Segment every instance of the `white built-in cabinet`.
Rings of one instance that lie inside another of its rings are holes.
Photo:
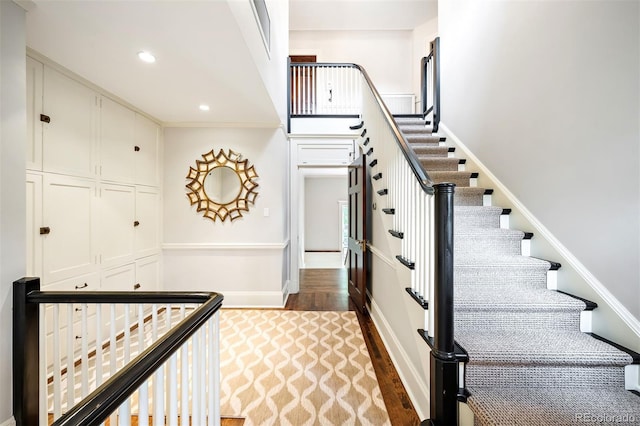
[[[26,194],[27,206],[27,274],[41,278],[43,288],[52,290],[153,291],[160,288],[160,224],[161,197],[160,180],[160,128],[157,123],[67,74],[27,56],[27,95],[28,121]]]

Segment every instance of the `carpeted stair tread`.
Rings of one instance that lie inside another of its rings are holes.
[[[422,156],[418,156],[419,161],[427,172],[438,171],[458,171],[459,161],[461,161],[457,158],[446,158],[436,157]]]
[[[454,220],[456,229],[459,227],[479,227],[496,228],[500,227],[500,220],[503,210],[501,207],[489,206],[456,206],[454,210]]]
[[[469,287],[494,287],[501,288],[503,292],[511,291],[515,288],[524,287],[547,289],[547,273],[551,266],[549,262],[521,255],[499,256],[493,256],[479,255],[466,255],[462,258],[458,257],[455,261],[454,270],[454,288]]]
[[[633,363],[632,357],[608,344],[578,331],[537,329],[508,331],[474,328],[456,330],[456,341],[468,352],[470,360],[469,369],[473,368],[473,364],[485,364],[505,367],[510,366],[542,365],[567,366],[624,366]]]
[[[524,286],[516,284],[509,286],[467,286],[459,285],[454,287],[455,329],[474,328],[480,325],[484,328],[496,330],[528,330],[532,328],[556,330],[579,330],[581,313],[586,307],[586,303],[558,292],[548,290],[543,287]]]
[[[411,145],[424,144],[432,144],[436,146],[440,145],[441,136],[439,135],[416,133],[407,133],[409,134],[404,134],[405,138]]]
[[[394,117],[396,124],[401,125],[426,125],[426,119],[421,117]]]
[[[471,172],[463,171],[429,171],[429,176],[433,182],[438,183],[442,183],[446,182],[453,183],[458,187],[468,187],[470,183],[470,179],[472,174]]]
[[[528,389],[515,392],[511,389],[484,387],[469,388],[471,395],[468,399],[468,403],[475,415],[475,425],[480,426],[536,426],[547,425],[564,426],[580,424],[619,424],[640,426],[640,397],[623,389],[570,389],[545,388],[541,389]]]
[[[493,256],[482,253],[470,253],[455,259],[455,268],[475,267],[479,266],[500,268],[505,267],[530,267],[542,269],[546,271],[550,268],[551,264],[544,260],[527,256],[515,255],[495,255]]]
[[[466,228],[462,227],[455,230],[454,237],[454,251],[457,258],[464,258],[465,255],[475,250],[489,254],[506,255],[517,255],[522,253],[522,242],[524,235],[523,231],[499,228]]]
[[[436,157],[448,157],[449,152],[449,148],[446,146],[440,146],[434,142],[430,144],[412,144],[410,145],[414,152],[419,155],[429,156]]]
[[[545,289],[521,288],[507,293],[502,289],[494,287],[476,287],[472,289],[462,286],[455,289],[454,303],[457,310],[490,311],[494,312],[503,311],[528,311],[534,309],[546,311],[561,311],[568,310],[580,313],[586,308],[586,303],[562,293]]]
[[[422,142],[418,143],[409,143],[409,145],[416,155],[417,156],[423,155],[428,157],[431,156],[428,151],[428,149],[436,148],[440,147],[441,148],[447,148],[447,147],[436,142]],[[440,157],[439,155],[435,157]]]
[[[505,237],[516,239],[522,239],[525,234],[523,231],[513,229],[497,228],[466,227],[455,229],[453,237],[470,237],[485,238],[492,237],[496,238]]]
[[[483,197],[486,191],[486,188],[472,187],[462,187],[458,188],[455,188],[454,197],[454,206],[483,206]]]
[[[423,134],[431,134],[433,129],[432,126],[425,125],[421,124],[410,124],[398,123],[399,128],[404,135],[410,134],[414,134],[418,133]]]

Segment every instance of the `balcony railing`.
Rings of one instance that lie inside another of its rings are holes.
[[[219,376],[218,311],[224,297],[216,293],[148,292],[56,292],[40,291],[39,278],[25,278],[14,283],[14,416],[18,425],[98,425],[109,419],[109,425],[140,425],[179,424],[219,425]]]

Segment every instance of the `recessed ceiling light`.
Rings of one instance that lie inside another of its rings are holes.
[[[199,107],[200,110],[203,111],[209,111],[210,109],[209,105],[203,104],[202,103]]]
[[[139,59],[147,63],[153,63],[157,60],[156,59],[154,55],[147,51],[141,51],[137,54],[139,58]]]

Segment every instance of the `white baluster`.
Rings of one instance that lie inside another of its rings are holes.
[[[210,417],[213,418],[213,426],[220,426],[220,346],[219,339],[220,335],[219,316],[219,311],[214,314],[214,316],[210,324],[210,347],[211,351],[210,376],[210,386],[211,390],[210,401],[213,406],[210,411]]]
[[[140,387],[138,391],[138,426],[148,426],[149,422],[149,407],[148,390],[149,382],[147,379]],[[144,305],[140,304],[138,306],[138,353],[142,353],[145,348],[144,316]]]
[[[75,334],[73,328],[73,304],[67,304],[67,347],[66,362],[67,368],[66,372],[67,384],[66,390],[67,394],[67,410],[71,409],[75,404],[75,376],[74,353]]]
[[[430,196],[428,204],[429,212],[429,229],[430,227],[429,236],[430,267],[429,280],[429,301],[432,302],[435,300],[434,293],[434,289],[435,277],[434,272],[435,262],[434,255],[435,251],[434,232],[435,227],[434,218],[434,197]],[[435,324],[435,316],[433,306],[431,304],[429,311],[429,321],[427,329],[429,336],[433,337],[432,325]]]
[[[181,426],[189,426],[189,357],[188,350],[189,340],[181,348],[181,366],[180,370],[181,384]],[[187,313],[184,304],[180,306],[180,317],[183,321]]]
[[[80,310],[81,308],[81,372],[82,394],[82,398],[86,397],[89,393],[88,376],[88,365],[89,361],[88,356],[89,349],[88,348],[88,320],[87,316],[88,312],[88,304],[82,304]]]
[[[116,313],[116,305],[111,303],[109,308],[110,312],[110,321],[109,354],[109,372],[111,377],[116,374],[117,366],[117,356]],[[111,424],[116,424],[117,420],[117,416],[114,412],[109,418]]]
[[[201,375],[200,384],[200,388],[198,394],[200,401],[200,408],[199,425],[206,425],[206,400],[207,370],[206,366],[207,362],[206,350],[207,350],[206,340],[206,336],[205,327],[203,326],[196,332],[199,336],[201,344],[200,369]]]
[[[48,304],[39,304],[39,327],[40,331],[38,335],[38,372],[38,384],[39,388],[38,393],[38,407],[39,417],[38,422],[41,424],[47,424],[48,418],[48,414],[52,411],[48,405],[53,402],[49,399],[48,368],[52,361],[47,356],[47,317],[46,313],[48,308]],[[60,356],[58,354],[54,358]]]
[[[104,325],[102,321],[102,305],[97,303],[96,308],[96,315],[95,319],[96,333],[96,361],[95,384],[96,388],[102,384],[103,374],[103,343],[102,332]]]
[[[131,340],[130,331],[131,327],[130,320],[130,306],[126,303],[124,306],[124,333],[123,337],[124,353],[124,365],[128,365],[130,361],[130,355]],[[125,426],[130,424],[131,416],[131,399],[129,398],[118,408],[118,424],[121,426]]]
[[[167,421],[170,426],[178,426],[178,406],[177,383],[177,366],[178,352],[175,352],[168,361],[168,375],[167,379],[168,393],[167,403],[168,409],[168,416]],[[171,305],[166,305],[166,326],[167,330],[171,329],[173,325],[172,310]]]
[[[61,414],[61,359],[60,337],[59,304],[53,304],[53,329],[52,327],[53,334],[52,338],[53,342],[53,347],[52,351],[53,357],[53,411],[54,419],[60,418]]]
[[[161,366],[153,376],[152,386],[153,388],[153,422],[154,426],[164,425],[164,366]],[[156,342],[158,338],[159,325],[158,316],[158,308],[156,304],[152,304],[152,341]]]
[[[194,419],[199,418],[200,406],[200,399],[198,393],[199,393],[201,376],[200,365],[200,355],[201,357],[200,341],[198,332],[191,337],[192,345],[192,390],[191,394],[192,398],[192,415]]]

